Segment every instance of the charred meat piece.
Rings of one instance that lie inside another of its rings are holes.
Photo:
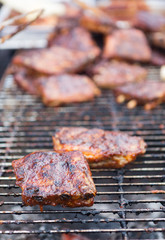
[[[72,73],[77,72],[83,70],[83,69],[86,65],[94,60],[98,54],[99,49],[94,49],[96,50],[88,53],[76,50],[67,49],[59,46],[54,46],[54,47],[46,49],[36,50],[23,51],[17,54],[13,59],[13,63],[20,66],[24,66],[44,74],[54,74],[67,73],[65,72]]]
[[[100,91],[95,85],[92,81],[91,79],[86,76],[80,75],[76,75],[62,74],[64,75],[50,76],[52,77],[42,78],[40,79],[38,85],[39,90],[44,104],[48,106],[58,106],[58,105],[70,103],[75,102],[82,102],[90,100],[92,100],[95,96],[100,95]]]
[[[39,95],[38,89],[37,86],[38,78],[41,77],[41,74],[37,73],[26,68],[21,67],[17,67],[15,72],[14,75],[14,79],[15,81],[18,85],[20,87],[25,91],[31,94],[38,95]]]
[[[111,62],[105,61],[101,61],[100,63],[96,64],[93,68],[93,74],[94,74],[93,78],[96,83],[99,87],[106,88],[114,88],[118,86],[122,85],[126,83],[140,81],[144,79],[146,77],[147,73],[146,69],[143,68],[143,67],[136,65],[129,64],[124,62],[112,61]]]
[[[165,32],[154,32],[156,33],[151,33],[149,36],[149,38],[151,42],[151,44],[157,47],[159,47],[165,49]]]
[[[134,29],[124,29],[122,30],[118,30],[114,31],[111,35],[107,35],[105,39],[105,45],[103,55],[104,58],[113,58],[130,60],[137,61],[146,62],[150,60],[151,56],[151,51],[144,34],[142,31]]]
[[[100,7],[102,10],[114,19],[117,20],[131,21],[133,20],[136,13],[140,10],[145,10],[147,11],[149,9],[145,1],[143,0],[137,0],[139,1],[133,0],[111,0],[110,2],[104,3]]]
[[[136,16],[135,19],[134,26],[140,28],[140,29],[145,31],[150,32],[164,31],[165,29],[165,16],[150,12],[146,11],[139,11]]]
[[[79,234],[62,234],[62,236],[61,240],[89,240],[89,239]]]
[[[143,81],[145,82],[141,82],[132,84],[127,84],[123,86],[121,86],[115,89],[115,92],[117,96],[117,101],[122,95],[123,100],[130,100],[127,105],[130,108],[134,108],[137,104],[141,104],[144,105],[145,109],[148,110],[149,110],[156,107],[157,105],[162,103],[165,102],[165,82],[155,81]]]
[[[128,134],[120,132],[106,131],[99,129],[88,129],[79,127],[70,127],[72,128],[63,127],[58,130],[53,137],[54,151],[69,151],[78,150],[82,152],[89,163],[91,167],[106,167],[119,168],[123,167],[130,162],[136,159],[138,155],[145,153],[146,149],[146,145],[142,138],[138,137],[130,136]]]
[[[92,13],[84,13],[81,18],[80,21],[80,25],[92,32],[105,34],[109,34],[114,28],[115,21],[111,19],[111,18],[106,15],[100,14],[99,16]]]
[[[50,46],[55,45],[56,45],[72,49],[77,50],[83,51],[88,53],[92,51],[97,52],[99,55],[100,51],[99,49],[96,45],[96,44],[92,38],[91,34],[85,29],[80,27],[77,27],[70,30],[64,30],[60,33],[52,37],[52,39],[50,39]]]
[[[160,51],[156,50],[152,50],[151,63],[152,64],[158,66],[160,66],[165,65],[165,53],[163,53]]]
[[[79,20],[82,14],[82,10],[76,6],[72,4],[70,4],[66,2],[64,3],[67,10],[65,14],[65,15],[62,16],[58,18],[58,24],[57,28],[59,25],[64,27],[66,29],[68,27],[75,27],[79,25]]]
[[[93,204],[94,196],[96,195],[96,191],[95,186],[92,179],[90,170],[87,162],[80,151],[74,151],[66,153],[46,152],[41,152],[37,151],[39,152],[34,152],[18,160],[13,161],[12,164],[16,177],[16,184],[21,187],[22,191],[22,199],[25,205],[51,205],[55,206],[60,204],[64,207],[71,207],[92,206]]]

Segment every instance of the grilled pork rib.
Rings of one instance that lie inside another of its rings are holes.
[[[135,82],[143,80],[146,76],[147,74],[147,70],[144,68],[140,66],[126,63],[125,62],[113,61],[107,62],[109,61],[102,61],[95,65],[91,71],[94,75],[93,78],[96,83],[99,87],[106,88],[114,88],[118,86],[123,85],[130,82]]]
[[[18,160],[13,161],[12,164],[16,177],[16,184],[21,187],[22,191],[22,198],[25,205],[51,205],[55,206],[60,204],[64,207],[73,207],[92,206],[96,192],[95,186],[92,179],[90,170],[87,162],[81,152],[77,151],[74,151],[65,153],[49,152],[34,152]]]
[[[50,76],[52,77],[41,78],[38,82],[38,87],[44,104],[48,106],[58,106],[58,105],[70,103],[75,102],[81,102],[88,101],[94,99],[95,96],[100,95],[100,91],[95,85],[92,81],[91,79],[86,76],[80,75],[76,75],[62,74],[64,75]]]
[[[115,89],[115,93],[117,96],[118,97],[122,95],[123,96],[125,100],[132,100],[136,102],[136,106],[137,104],[144,105],[145,110],[149,110],[154,108],[158,105],[164,102],[165,102],[165,83],[160,81],[148,81],[147,79],[147,81],[131,84],[127,84],[123,86],[121,86]]]
[[[106,36],[105,39],[105,45],[103,53],[103,57],[106,58],[113,58],[129,60],[144,62],[148,62],[150,60],[151,56],[151,51],[146,38],[143,32],[139,30],[133,29],[124,29],[122,30],[117,30],[115,31],[111,34]]]
[[[137,156],[145,153],[146,149],[146,144],[143,139],[139,137],[129,136],[128,134],[120,132],[105,131],[97,128],[91,129],[84,128],[80,127],[63,127],[58,130],[53,137],[54,151],[69,151],[78,150],[82,152],[92,167],[105,167],[120,168],[131,162],[136,159]]]

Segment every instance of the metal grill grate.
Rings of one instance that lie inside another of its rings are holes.
[[[47,108],[43,106],[39,99],[30,95],[24,93],[15,86],[12,76],[7,76],[4,82],[0,95],[0,173],[0,231],[4,239],[9,239],[9,233],[11,239],[16,239],[15,234],[22,234],[22,239],[26,239],[27,234],[41,234],[41,239],[51,239],[52,234],[56,234],[57,240],[61,233],[67,232],[82,233],[86,233],[93,239],[152,239],[165,239],[165,194],[165,121],[165,111],[164,106],[159,106],[150,112],[144,111],[142,106],[130,111],[123,105],[116,104],[114,97],[111,91],[104,91],[102,95],[93,102],[77,104],[54,108]],[[142,157],[140,157],[133,163],[123,169],[115,170],[110,169],[92,170],[93,178],[97,188],[97,195],[94,206],[90,208],[64,209],[60,207],[45,206],[43,212],[40,211],[38,206],[32,207],[28,207],[22,206],[20,189],[15,184],[15,177],[11,165],[11,161],[36,150],[43,149],[52,150],[52,142],[51,138],[56,126],[73,126],[96,127],[103,128],[109,130],[120,130],[142,136],[147,141],[148,147],[146,154]],[[150,78],[158,79],[159,70],[150,66]]]

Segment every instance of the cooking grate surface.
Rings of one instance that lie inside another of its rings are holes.
[[[101,97],[97,98],[92,102],[53,108],[48,108],[44,107],[39,99],[33,96],[26,94],[19,90],[15,84],[11,75],[7,75],[0,93],[0,201],[0,232],[2,234],[2,239],[16,239],[16,233],[23,237],[21,239],[27,239],[27,234],[40,234],[41,239],[51,239],[52,234],[56,234],[57,239],[60,239],[60,234],[66,232],[83,233],[94,239],[127,239],[165,239],[165,171],[165,110],[163,105],[158,107],[150,112],[144,111],[142,107],[138,107],[132,110],[128,110],[125,106],[116,104],[114,97],[111,91],[103,91]],[[117,170],[110,169],[92,170],[93,178],[97,188],[97,193],[94,206],[90,208],[80,208],[74,209],[48,206],[44,206],[44,211],[40,212],[39,207],[26,207],[22,205],[20,188],[15,185],[15,178],[11,164],[12,160],[18,159],[31,152],[42,149],[48,150],[52,150],[52,142],[51,137],[55,130],[58,126],[73,126],[96,127],[102,128],[108,130],[119,130],[142,136],[148,144],[147,153],[125,168]],[[149,78],[156,80],[159,78],[159,70],[151,66]]]

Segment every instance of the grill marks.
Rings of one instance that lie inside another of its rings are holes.
[[[21,187],[22,191],[22,198],[25,205],[51,205],[55,206],[59,204],[65,207],[72,207],[89,206],[93,205],[94,196],[96,195],[96,190],[92,179],[90,170],[88,164],[83,156],[80,152],[76,151],[66,153],[46,152],[35,152],[28,155],[18,160],[13,161],[12,163],[17,180],[16,184]]]
[[[16,56],[14,57],[13,62],[14,64],[27,67],[41,73],[50,75],[53,74],[59,74],[67,72],[68,73],[73,73],[81,71],[87,64],[91,62],[95,59],[95,55],[93,53],[88,55],[85,53],[81,51],[66,48],[58,46],[53,46],[52,48],[46,49],[37,50],[23,51]]]
[[[146,110],[149,110],[154,108],[158,105],[164,102],[165,102],[165,83],[163,82],[149,81],[145,81],[143,82],[131,84],[127,84],[123,86],[121,86],[115,89],[115,92],[118,97],[121,96],[125,97],[124,98],[124,100],[131,100],[136,101],[136,104],[142,104]]]
[[[124,166],[128,163],[134,160],[139,155],[145,153],[146,149],[146,145],[142,138],[138,137],[133,137],[121,132],[116,132],[106,131],[99,129],[73,128],[75,127],[69,128],[65,127],[59,129],[53,138],[54,150],[57,151],[67,151],[78,150],[82,152],[92,167],[105,167],[120,168]]]
[[[94,99],[94,97],[100,95],[100,91],[95,85],[92,81],[91,79],[86,76],[63,74],[64,75],[53,76],[45,78],[42,78],[38,80],[38,88],[42,98],[44,104],[48,106],[57,106],[63,104],[75,102],[81,102],[88,101]]]
[[[99,87],[106,88],[114,88],[118,86],[126,84],[126,83],[140,81],[144,80],[147,74],[147,70],[144,68],[138,65],[129,64],[125,62],[111,61],[110,62],[102,60],[91,69],[91,73],[95,74],[94,75],[93,78],[96,83]]]
[[[150,61],[151,55],[151,50],[149,46],[146,38],[143,32],[139,30],[133,29],[125,29],[121,30],[118,30],[114,31],[111,35],[107,35],[105,38],[105,44],[103,52],[103,57],[106,58],[113,58],[129,60],[144,62],[146,62]]]

